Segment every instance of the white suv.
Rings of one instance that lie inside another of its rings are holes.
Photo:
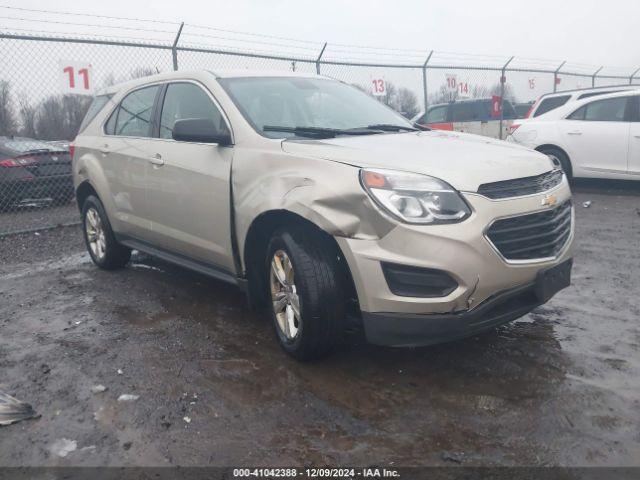
[[[580,177],[622,179],[640,179],[640,89],[603,95],[593,96],[566,104],[540,116],[512,126],[512,131],[507,140],[545,153],[561,165],[567,176]]]

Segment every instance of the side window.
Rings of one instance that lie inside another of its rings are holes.
[[[151,86],[134,91],[125,97],[120,104],[115,122],[115,129],[114,134],[117,135],[143,137],[151,137],[151,117],[155,98],[159,88],[158,86]]]
[[[211,119],[218,128],[222,131],[226,131],[227,129],[224,119],[220,112],[206,92],[200,87],[194,84],[188,83],[173,83],[168,86],[163,104],[160,125],[160,138],[171,139],[174,125],[177,120],[187,119],[204,118]]]
[[[466,102],[462,103],[455,103],[451,105],[451,121],[456,122],[462,122],[478,120],[476,114],[474,106],[474,102]]]
[[[429,109],[425,123],[443,123],[447,121],[447,110],[448,106],[445,105],[434,107]]]
[[[533,116],[536,117],[562,106],[570,99],[570,95],[565,95],[563,96],[557,96],[543,99],[537,107]]]
[[[571,114],[568,118],[574,120],[596,121],[615,122],[621,122],[625,121],[625,112],[629,97],[620,97],[595,101],[583,106]]]

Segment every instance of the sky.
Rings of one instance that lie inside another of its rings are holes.
[[[233,49],[257,51],[315,59],[325,41],[329,44],[323,58],[330,60],[347,59],[363,63],[396,63],[421,65],[430,51],[436,50],[430,65],[478,65],[501,67],[510,56],[516,55],[511,67],[553,70],[567,59],[564,71],[587,74],[581,77],[564,76],[558,85],[560,90],[591,87],[591,74],[603,65],[602,74],[627,76],[640,67],[640,0],[499,0],[385,0],[206,0],[145,0],[82,0],[0,0],[0,31],[23,33],[86,35],[121,39],[134,37],[167,44],[172,42],[180,22],[186,22],[180,45],[201,45],[226,50]],[[96,85],[123,80],[139,67],[152,71],[166,71],[172,69],[170,52],[157,50],[13,41],[0,41],[0,76],[11,80],[17,93],[36,99],[59,90],[66,77],[61,72],[61,62],[72,61],[91,65]],[[422,69],[365,68],[323,65],[321,74],[364,87],[381,77],[398,87],[406,87],[423,99]],[[263,60],[186,52],[179,55],[180,69],[224,69],[229,68],[292,69],[291,62]],[[499,84],[500,71],[431,69],[428,74],[429,95],[433,96],[454,75],[457,88],[467,84],[469,90],[493,89]],[[554,89],[553,74],[508,72],[506,80],[517,101],[529,102]],[[314,64],[297,62],[297,70],[315,72]],[[622,82],[601,78],[594,83],[599,86]],[[71,12],[66,14],[44,11]]]
[[[550,59],[598,66],[603,65],[632,69],[640,67],[640,2],[636,0],[573,0],[569,1],[553,0],[437,0],[385,0],[241,0],[225,1],[165,0],[141,1],[125,0],[95,1],[0,0],[0,4],[26,8],[47,9],[172,21],[178,21],[235,30],[311,40],[319,42],[381,46],[429,51],[430,50]],[[0,10],[1,16],[9,13]]]

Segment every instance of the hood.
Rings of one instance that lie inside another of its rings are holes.
[[[347,136],[321,140],[289,139],[282,142],[282,149],[287,153],[325,159],[361,167],[392,169],[429,175],[442,179],[457,189],[463,191],[475,192],[481,184],[542,174],[552,169],[549,158],[545,155],[517,145],[480,136],[456,132],[432,131],[419,132]]]

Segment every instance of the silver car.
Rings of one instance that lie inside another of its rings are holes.
[[[124,268],[133,248],[236,285],[246,291],[252,307],[269,310],[282,348],[299,360],[324,356],[336,345],[347,328],[361,327],[371,343],[394,346],[418,346],[464,337],[520,317],[547,300],[570,283],[574,227],[571,193],[565,176],[547,156],[516,145],[462,133],[420,130],[400,115],[354,87],[322,76],[287,73],[194,71],[162,74],[107,88],[98,95],[72,148],[74,183],[88,251],[99,268]]]

